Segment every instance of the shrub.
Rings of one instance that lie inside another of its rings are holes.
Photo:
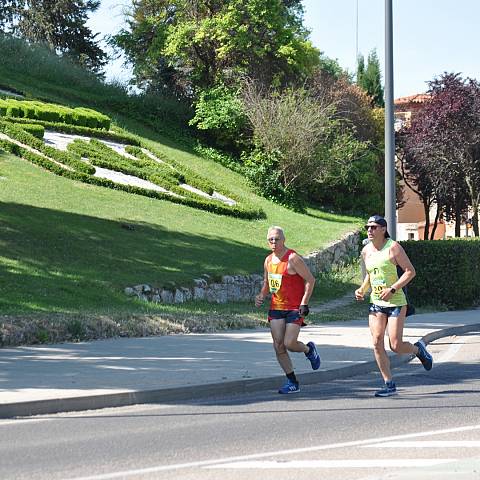
[[[242,103],[239,97],[238,93],[222,85],[201,92],[195,107],[195,117],[189,123],[196,126],[200,130],[209,133],[217,144],[224,148],[228,148],[241,146],[245,131],[247,120]]]
[[[281,176],[281,172],[279,168],[279,152],[265,152],[262,148],[257,148],[249,154],[244,154],[242,158],[244,162],[244,171],[246,177],[257,192],[266,198],[293,209],[300,211],[304,208],[295,186],[291,185],[284,186]]]
[[[19,126],[5,122],[0,122],[0,131],[22,143],[27,145],[37,150],[47,156],[62,164],[70,167],[77,171],[89,174],[93,174],[95,171],[94,167],[83,162],[80,157],[57,149],[45,144],[42,139],[37,138],[28,132],[24,130]]]
[[[104,129],[108,130],[111,122],[109,117],[91,109],[80,107],[72,109],[64,106],[46,103],[38,101],[24,101],[13,99],[0,100],[0,114],[4,116],[18,118],[27,118],[53,122],[64,123],[87,127],[94,129]]]
[[[118,129],[114,131],[99,129],[94,129],[71,124],[43,121],[43,120],[19,118],[7,117],[6,116],[1,119],[13,123],[21,124],[25,123],[42,125],[47,129],[48,129],[64,133],[75,134],[116,141],[122,143],[128,143],[132,145],[138,145],[141,143],[136,136]]]
[[[157,157],[163,159],[174,168],[167,167],[147,157],[134,161],[119,154],[102,143],[95,140],[88,142],[76,140],[70,144],[68,153],[49,146],[23,129],[17,123],[0,122],[0,131],[17,140],[41,152],[43,156],[7,140],[0,141],[0,148],[21,157],[58,175],[91,184],[164,200],[189,206],[214,213],[248,219],[264,218],[265,214],[262,210],[248,202],[241,201],[230,193],[203,178],[152,148],[147,149]],[[89,157],[95,165],[129,174],[149,181],[165,188],[176,195],[129,185],[118,184],[108,179],[94,177],[95,167],[82,161],[81,156]],[[214,190],[227,196],[238,202],[238,205],[230,206],[216,200],[206,198],[181,188],[178,184],[183,179],[190,185],[198,188],[207,193]],[[132,152],[144,154],[141,149],[133,147]]]
[[[45,129],[42,125],[34,124],[26,124],[26,123],[21,125],[21,128],[32,135],[40,139],[43,139],[44,135]]]
[[[406,241],[401,243],[415,268],[417,275],[409,287],[409,295],[414,305],[439,305],[454,309],[463,308],[470,308],[480,304],[480,239],[452,239],[443,241]]]

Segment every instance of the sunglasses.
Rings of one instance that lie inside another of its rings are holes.
[[[277,237],[271,237],[266,240],[270,243],[278,242],[282,240],[281,238]]]
[[[380,227],[377,225],[365,225],[364,229],[368,231],[369,229],[374,230],[375,230]]]

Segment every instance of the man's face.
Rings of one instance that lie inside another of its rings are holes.
[[[372,222],[369,222],[365,227],[367,231],[367,235],[369,240],[372,240],[376,238],[383,238],[385,237],[385,233],[386,227],[384,227]]]
[[[270,230],[268,233],[267,237],[267,241],[272,252],[279,252],[283,251],[284,247],[285,240],[281,232],[280,232],[276,230]]]

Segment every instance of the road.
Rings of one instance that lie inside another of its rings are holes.
[[[217,398],[207,401],[165,405],[148,405],[0,421],[0,479],[88,480],[127,479],[235,480],[248,478],[309,480],[314,479],[465,480],[480,479],[480,340],[477,335],[439,339],[430,347],[435,359],[434,370],[426,373],[417,360],[394,371],[399,394],[390,398],[374,398],[373,394],[380,380],[378,375],[370,375],[305,387],[301,393],[284,397],[272,392]]]

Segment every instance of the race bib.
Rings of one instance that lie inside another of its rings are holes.
[[[268,272],[268,278],[269,290],[271,294],[277,293],[281,286],[282,282],[282,274],[277,274]]]
[[[372,290],[373,296],[377,299],[379,299],[381,294],[383,291],[387,286],[385,280],[381,279],[376,280],[372,281]]]

